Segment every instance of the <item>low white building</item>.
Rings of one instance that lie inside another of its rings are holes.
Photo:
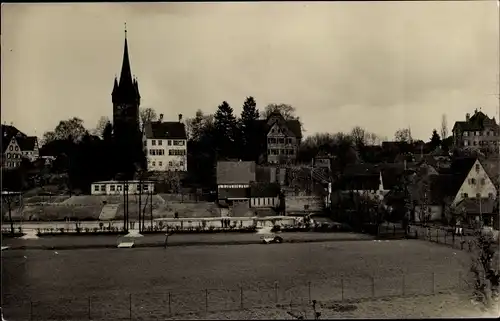
[[[124,188],[128,186],[128,194],[138,194],[141,189],[140,185],[142,185],[142,193],[145,194],[153,192],[154,194],[154,182],[150,181],[144,181],[140,182],[137,180],[129,180],[126,185],[121,181],[101,181],[95,182],[91,184],[91,195],[119,195],[123,194]]]
[[[147,171],[187,171],[187,138],[185,126],[182,122],[182,115],[179,115],[179,120],[176,122],[163,122],[163,115],[160,115],[160,121],[150,122],[145,125],[143,133],[143,142],[144,150],[147,156]]]

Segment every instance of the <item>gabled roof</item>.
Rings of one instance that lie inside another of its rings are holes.
[[[279,184],[275,183],[252,183],[250,187],[250,197],[275,197],[279,196],[280,188]]]
[[[218,161],[217,164],[217,185],[226,184],[248,184],[251,182],[255,182],[256,170],[256,166],[255,162],[245,161]]]
[[[302,138],[302,133],[301,128],[300,121],[295,119],[289,120],[285,120],[279,112],[274,112],[269,115],[268,119],[257,120],[257,124],[260,129],[267,135],[272,126],[275,124],[275,121],[270,121],[272,117],[276,119],[280,125],[286,127],[290,132],[292,134],[297,138]]]
[[[2,153],[4,153],[11,141],[14,136],[22,137],[26,137],[26,135],[20,131],[15,127],[11,125],[1,125],[1,132],[2,138],[1,142],[2,146]]]
[[[37,137],[35,136],[28,136],[26,137],[16,137],[16,140],[19,146],[21,151],[31,151],[35,150],[35,148],[37,141]]]
[[[463,208],[467,214],[480,214],[478,213],[487,214],[491,214],[495,211],[497,203],[496,199],[486,198],[482,198],[481,200],[474,198],[467,198],[458,203],[457,206]]]
[[[454,131],[458,129],[462,131],[481,131],[488,127],[491,128],[499,128],[494,117],[492,119],[490,118],[482,112],[476,110],[474,116],[470,117],[469,121],[456,121],[452,131]]]
[[[450,190],[454,196],[456,195],[470,172],[477,159],[472,157],[463,157],[461,158],[457,158],[453,160],[449,168],[443,168],[439,170],[441,174],[450,175],[454,178],[449,182],[450,186]]]
[[[186,131],[184,123],[178,122],[170,122],[156,121],[154,122],[150,122],[146,124],[144,130],[147,139],[187,139]]]

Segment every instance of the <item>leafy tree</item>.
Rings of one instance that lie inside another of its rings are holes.
[[[76,117],[74,117],[68,120],[59,122],[54,131],[44,133],[42,140],[44,144],[48,143],[55,140],[71,140],[75,142],[81,140],[83,136],[88,132],[83,125],[83,120]]]
[[[234,116],[232,107],[225,101],[219,106],[214,118],[216,148],[220,156],[225,157],[235,157],[239,155],[238,151],[236,149],[239,147],[236,145],[237,133],[237,121],[235,116]]]
[[[240,121],[239,122],[239,128],[241,133],[242,153],[242,158],[245,160],[250,160],[257,161],[259,153],[261,149],[259,145],[259,136],[255,134],[258,132],[257,123],[258,118],[259,120],[259,112],[256,107],[256,103],[253,97],[249,96],[244,102]]]
[[[399,142],[411,143],[412,139],[411,133],[409,129],[405,128],[401,129],[398,129],[395,133],[395,139],[398,143]]]
[[[109,122],[110,125],[110,120],[109,118],[105,116],[101,116],[99,119],[95,128],[92,132],[93,135],[100,136],[102,137],[104,130]]]
[[[433,150],[440,146],[441,146],[441,138],[437,132],[437,131],[435,128],[432,133],[432,136],[430,140],[431,146]]]
[[[498,309],[499,289],[500,275],[498,257],[498,240],[492,235],[494,234],[478,230],[475,235],[475,238],[472,242],[473,251],[472,252],[470,271],[472,275],[473,287],[472,299],[477,302],[481,303],[484,310],[494,309]]]
[[[200,141],[203,137],[207,128],[213,127],[214,119],[214,115],[205,115],[202,110],[198,109],[196,113],[194,118],[188,118],[186,121],[186,128],[189,140],[196,141]]]

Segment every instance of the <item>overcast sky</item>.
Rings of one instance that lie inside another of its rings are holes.
[[[391,139],[398,128],[411,126],[414,137],[428,140],[434,127],[440,130],[442,114],[447,114],[449,132],[456,120],[464,120],[466,112],[479,108],[498,120],[498,81],[499,13],[496,1],[473,2],[317,2],[300,2],[122,4],[118,3],[68,4],[1,4],[1,86],[2,122],[13,123],[21,131],[39,136],[55,127],[59,120],[77,116],[83,119],[87,128],[94,128],[100,116],[112,116],[111,91],[114,77],[119,74],[122,60],[125,20],[127,24],[132,72],[138,77],[143,107],[153,107],[167,119],[176,119],[179,113],[191,118],[198,108],[212,114],[224,99],[239,113],[245,96],[254,96],[260,109],[271,103],[287,103],[295,106],[307,133],[348,131],[356,124]]]

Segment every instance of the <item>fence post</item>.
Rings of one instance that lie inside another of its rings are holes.
[[[341,300],[344,301],[344,281],[342,277],[341,280]]]
[[[168,295],[168,307],[170,317],[172,315],[171,304],[171,292],[169,292]]]
[[[372,297],[375,297],[375,283],[373,275],[371,278]]]
[[[205,311],[208,312],[208,289],[206,289],[205,292]]]
[[[275,303],[278,304],[278,283],[276,280],[274,284],[275,298]]]
[[[311,281],[309,281],[308,284],[308,295],[309,303],[310,303],[312,302],[311,297]]]
[[[435,272],[432,272],[432,294],[435,294]]]
[[[402,278],[402,295],[405,296],[405,276],[403,273]]]
[[[242,310],[244,306],[243,303],[243,288],[244,287],[240,286],[240,307]]]
[[[89,295],[88,300],[88,319],[91,320],[91,298]]]
[[[132,320],[132,295],[130,292],[129,297],[129,319]]]

